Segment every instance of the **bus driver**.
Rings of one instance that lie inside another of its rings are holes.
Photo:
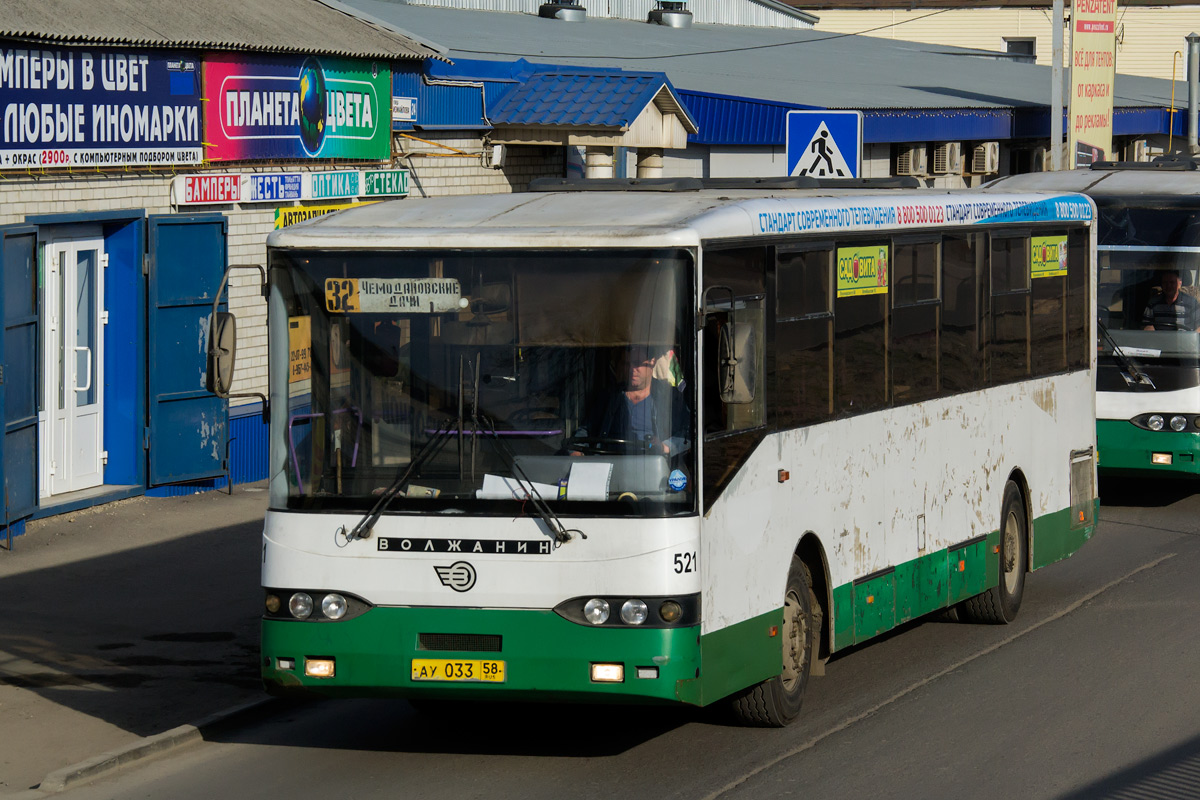
[[[1181,278],[1178,270],[1168,269],[1163,271],[1160,278],[1162,290],[1161,294],[1151,298],[1142,315],[1143,330],[1178,330],[1195,331],[1200,320],[1200,303],[1190,295],[1181,293]]]
[[[659,353],[646,346],[634,346],[621,351],[616,360],[615,373],[620,385],[608,387],[601,398],[593,404],[582,426],[576,429],[574,438],[580,440],[608,440],[612,442],[627,442],[637,447],[644,443],[649,451],[671,455],[686,452],[690,447],[689,435],[690,415],[683,392],[669,381],[656,378],[654,372],[661,359],[675,358],[672,352]],[[583,455],[579,450],[572,450],[570,455]]]

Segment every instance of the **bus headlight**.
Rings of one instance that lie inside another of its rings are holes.
[[[1152,414],[1147,420],[1147,425],[1151,430],[1160,431],[1164,428],[1164,419],[1162,415],[1158,414]]]
[[[673,600],[667,600],[661,604],[659,611],[660,618],[667,623],[673,623],[680,619],[682,613],[682,609],[679,603]]]
[[[311,596],[304,592],[295,592],[289,600],[289,610],[293,617],[300,619],[306,619],[311,615],[313,608],[313,602]]]
[[[335,593],[331,593],[324,596],[321,603],[321,608],[322,612],[326,618],[333,620],[341,619],[346,613],[347,609],[347,601],[342,595]]]
[[[605,623],[609,619],[610,613],[610,605],[605,599],[593,598],[584,605],[584,616],[592,625],[600,625]]]
[[[268,593],[265,598],[265,608],[267,612],[273,614],[278,613],[282,605],[281,599],[277,594]]]
[[[1187,426],[1187,418],[1181,415],[1176,415],[1171,417],[1170,421],[1170,425],[1173,431],[1180,432],[1184,430]]]
[[[645,602],[638,599],[630,599],[625,602],[622,607],[619,615],[624,623],[632,625],[639,625],[645,622],[648,616],[648,608]]]

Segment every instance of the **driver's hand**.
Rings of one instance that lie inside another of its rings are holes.
[[[580,457],[584,454],[582,452],[575,450],[577,451],[571,451],[569,452],[569,456],[576,457]]]

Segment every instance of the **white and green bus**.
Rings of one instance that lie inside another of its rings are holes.
[[[1011,176],[989,184],[987,191],[1073,191],[1087,194],[1097,205],[1097,300],[1100,337],[1096,376],[1098,467],[1101,475],[1140,478],[1194,478],[1200,475],[1200,294],[1200,170],[1191,159],[1148,162],[1100,162],[1087,169]]]
[[[829,655],[947,606],[972,620],[1003,623],[1017,615],[1027,572],[1069,556],[1093,534],[1095,514],[1093,205],[1082,195],[803,188],[814,181],[685,181],[551,181],[527,193],[388,202],[346,210],[269,236],[270,506],[264,528],[262,674],[269,691],[334,696],[399,696],[422,701],[520,699],[708,704],[727,699],[747,724],[782,725],[796,718],[809,675],[821,673]]]

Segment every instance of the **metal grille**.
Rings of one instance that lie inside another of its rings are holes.
[[[418,649],[429,651],[488,652],[500,652],[502,648],[502,635],[470,634],[420,633],[418,637]]]

